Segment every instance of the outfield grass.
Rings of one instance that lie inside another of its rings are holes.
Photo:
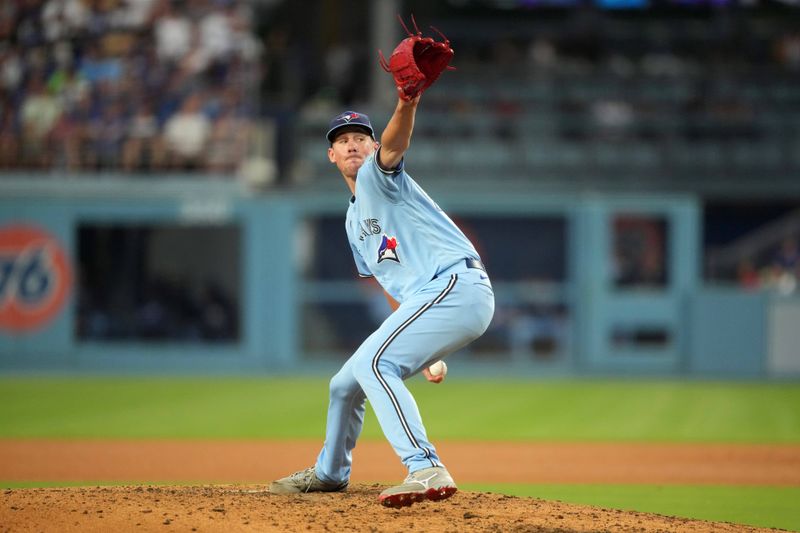
[[[462,489],[486,491],[519,496],[527,496],[566,502],[707,520],[731,522],[756,526],[800,530],[800,511],[797,506],[800,501],[800,487],[773,487],[646,485],[576,485],[462,484]]]
[[[800,443],[800,384],[634,381],[473,381],[453,379],[438,387],[415,377],[410,383],[433,439],[645,442]],[[35,438],[200,438],[223,439],[264,438],[322,438],[327,402],[327,379],[138,378],[0,378],[0,437]],[[383,438],[369,408],[363,438]]]

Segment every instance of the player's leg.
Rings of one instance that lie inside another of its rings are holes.
[[[466,345],[484,332],[491,318],[494,308],[493,294],[488,286],[478,290],[472,276],[467,273],[433,281],[413,297],[401,305],[362,346],[353,358],[355,376],[370,401],[385,435],[410,473],[442,465],[433,445],[429,441],[415,400],[402,381],[419,371],[432,361],[442,357]]]
[[[271,483],[269,492],[276,493],[322,492],[331,492],[344,490],[349,483],[352,460],[352,451],[361,432],[365,410],[365,395],[360,386],[353,376],[351,358],[331,380],[325,442],[314,466],[277,480]]]
[[[394,312],[353,358],[355,376],[369,399],[385,435],[410,472],[404,483],[385,489],[380,496],[381,504],[393,507],[400,507],[427,499],[435,500],[447,498],[457,491],[456,486],[448,471],[443,466],[434,447],[428,440],[416,403],[403,381],[432,362],[456,350],[475,339],[485,331],[494,312],[494,298],[490,285],[481,279],[476,271],[457,275],[445,280],[435,280]]]
[[[346,362],[329,383],[329,403],[327,416],[325,441],[314,467],[293,474],[272,483],[270,487],[271,492],[282,493],[339,490],[344,489],[349,482],[352,462],[352,452],[363,426],[366,396],[352,373],[355,355]]]
[[[433,445],[429,442],[414,400],[402,380],[419,371],[433,361],[461,347],[483,333],[491,318],[494,306],[490,286],[483,284],[484,289],[476,290],[477,283],[468,275],[462,275],[462,284],[457,283],[458,276],[433,282],[404,304],[383,323],[362,345],[331,381],[326,440],[315,466],[272,483],[271,492],[341,491],[349,480],[352,450],[362,429],[365,395],[369,398],[387,438],[413,476],[424,473],[425,468],[441,465]]]
[[[341,482],[348,481],[350,477],[352,458],[352,451],[361,432],[363,425],[366,397],[353,373],[353,358],[351,357],[334,377],[330,380],[329,395],[329,404],[327,416],[325,441],[316,463],[317,474],[320,478],[333,482]]]

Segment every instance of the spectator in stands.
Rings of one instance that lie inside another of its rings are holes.
[[[91,13],[87,6],[88,2],[84,2],[80,0],[48,0],[44,5],[41,16],[45,39],[52,42],[70,38],[83,31],[89,25]]]
[[[168,64],[174,64],[179,62],[191,51],[192,37],[192,24],[189,18],[180,13],[176,8],[179,4],[170,0],[163,0],[161,4],[154,30],[155,34],[157,55],[160,60]]]
[[[776,253],[772,263],[772,281],[776,289],[783,294],[791,294],[796,290],[798,281],[800,277],[800,248],[796,237],[788,237],[782,241],[781,245]]]
[[[4,105],[2,111],[2,118],[0,122],[0,168],[5,169],[13,168],[18,165],[17,157],[19,146],[18,142],[19,136],[19,131],[15,122],[15,116],[12,110]]]
[[[159,131],[157,119],[149,102],[143,102],[137,108],[128,125],[127,135],[123,145],[122,162],[122,168],[126,171],[137,171],[162,168],[164,163],[164,147]]]
[[[74,109],[83,97],[87,94],[91,87],[90,83],[82,76],[77,68],[73,65],[68,65],[54,70],[50,75],[47,81],[47,85],[48,91],[59,99],[64,110],[67,111]]]
[[[121,102],[115,101],[110,103],[104,107],[102,114],[93,121],[90,126],[90,134],[93,151],[96,156],[96,164],[98,169],[105,170],[116,168],[120,165],[122,146],[128,127]]]
[[[59,100],[47,92],[43,79],[35,75],[29,82],[26,88],[26,96],[20,112],[22,135],[22,151],[24,165],[42,168],[48,166],[50,162],[50,144],[52,132],[60,117],[62,110]]]
[[[193,170],[201,167],[205,150],[211,134],[211,123],[202,110],[202,97],[198,94],[191,94],[184,102],[180,111],[172,116],[165,125],[164,137],[169,165],[173,168],[184,170]]]
[[[52,168],[75,170],[79,167],[80,154],[73,149],[78,145],[72,141],[77,137],[77,126],[71,119],[71,114],[70,110],[65,108],[54,127],[51,135],[52,145]]]
[[[42,27],[43,22],[41,17],[42,9],[42,2],[38,0],[28,0],[30,1],[16,3],[16,13],[15,35],[18,45],[26,49],[34,48],[44,44],[44,35]]]
[[[156,0],[126,0],[119,8],[116,15],[117,20],[120,26],[128,29],[135,30],[143,28],[151,22],[152,14]]]
[[[92,43],[88,47],[80,63],[80,73],[81,77],[93,85],[104,81],[117,82],[122,76],[122,64],[120,58],[116,57],[109,57],[98,43]]]
[[[0,52],[0,90],[4,90],[8,95],[15,94],[18,89],[22,84],[23,80],[24,70],[23,62],[21,57],[19,51],[13,48],[10,48]]]
[[[234,13],[231,9],[233,2],[228,2],[219,9],[207,12],[199,22],[198,35],[199,46],[204,52],[210,62],[226,61],[234,51],[234,23]]]
[[[6,2],[0,8],[0,41],[5,42],[10,42],[14,33],[15,27],[15,20],[17,7],[15,3],[11,2]]]
[[[91,143],[90,126],[95,117],[92,96],[91,92],[87,91],[81,95],[80,100],[63,114],[55,130],[55,150],[62,168],[74,171],[90,167],[94,168],[96,160]]]
[[[95,38],[100,37],[112,30],[114,23],[115,9],[116,11],[117,3],[105,0],[95,0],[90,3],[91,8],[87,28],[86,27],[89,38]]]
[[[225,108],[214,122],[206,154],[207,158],[206,162],[208,170],[215,172],[233,172],[247,155],[248,141],[251,135],[251,122],[243,117],[237,116],[232,108]]]

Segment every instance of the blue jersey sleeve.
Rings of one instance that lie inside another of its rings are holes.
[[[352,251],[357,270],[360,277],[373,277],[373,275],[367,266],[363,258],[351,241],[350,243],[351,251]]]
[[[391,170],[384,170],[378,163],[379,148],[362,166],[359,172],[358,180],[362,182],[361,185],[373,190],[379,193],[390,202],[395,203],[399,202],[407,186],[407,175],[404,169],[404,159],[399,163],[397,167]]]

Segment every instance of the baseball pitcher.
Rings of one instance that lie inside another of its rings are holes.
[[[381,65],[394,76],[399,96],[395,110],[377,143],[369,118],[363,113],[348,110],[334,117],[327,133],[329,161],[337,167],[351,193],[346,218],[346,231],[360,277],[374,277],[383,288],[394,311],[376,331],[370,335],[331,380],[325,443],[313,467],[272,482],[271,493],[328,492],[345,490],[349,482],[353,450],[362,428],[366,398],[371,404],[386,437],[410,474],[402,483],[382,491],[379,502],[390,507],[403,507],[426,499],[439,500],[452,496],[458,489],[428,437],[415,401],[403,381],[421,371],[429,381],[439,383],[445,375],[433,376],[427,367],[484,334],[494,314],[494,295],[488,275],[473,245],[452,221],[405,170],[404,155],[409,145],[421,95],[447,67],[454,53],[447,42],[424,38],[414,24],[416,32],[400,43],[387,62],[381,55]]]

